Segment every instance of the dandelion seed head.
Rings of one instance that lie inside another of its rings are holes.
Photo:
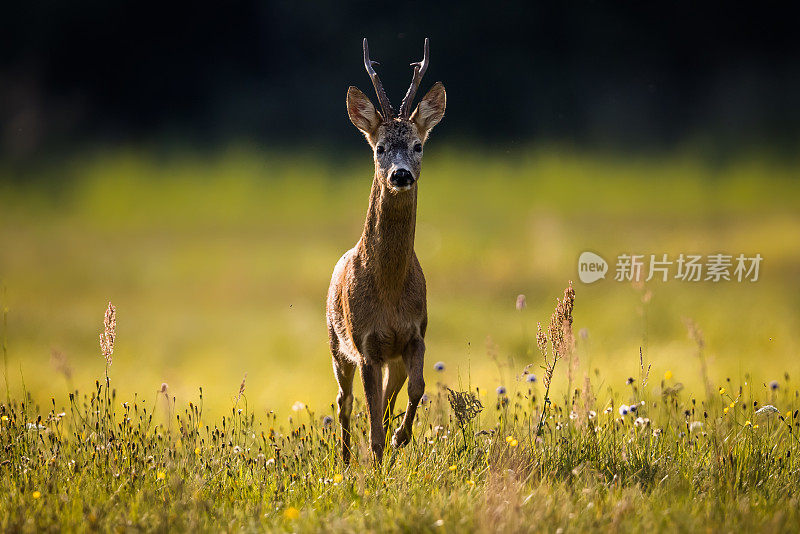
[[[621,404],[618,410],[621,416],[626,416],[630,411],[630,407],[627,405],[623,404]]]
[[[537,376],[534,374],[528,374],[526,378],[526,381],[529,383],[535,383],[537,380]]]

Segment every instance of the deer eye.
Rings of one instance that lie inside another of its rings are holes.
[[[378,145],[376,148],[376,153],[379,154],[383,154],[385,151],[385,147],[382,145]]]
[[[414,151],[420,153],[418,152],[422,152],[422,144],[418,142],[414,146]]]

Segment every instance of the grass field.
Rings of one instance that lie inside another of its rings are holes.
[[[0,478],[0,526],[3,530],[80,529],[181,529],[480,530],[633,529],[789,531],[799,520],[796,421],[800,312],[800,186],[798,165],[746,154],[720,162],[689,153],[622,157],[552,148],[481,152],[431,145],[421,180],[416,250],[427,276],[430,316],[426,375],[430,402],[417,420],[416,441],[375,477],[361,439],[359,461],[346,472],[336,461],[333,432],[322,423],[335,396],[324,322],[324,298],[333,264],[359,238],[372,173],[368,152],[354,156],[283,154],[252,149],[162,154],[140,150],[89,153],[21,177],[4,166],[0,190],[0,272],[8,310]],[[654,282],[639,286],[613,281],[613,261],[620,254],[760,254],[764,258],[758,282]],[[541,415],[543,385],[524,381],[524,366],[541,376],[542,359],[534,340],[537,320],[545,323],[568,280],[575,280],[575,360],[556,367],[546,428],[537,440],[531,428]],[[106,400],[105,365],[97,341],[107,301],[117,305],[117,343],[109,375],[115,398]],[[487,408],[463,430],[453,421],[443,386],[475,392]],[[611,276],[588,286],[577,281],[577,257],[588,249],[612,262]],[[619,415],[619,406],[644,401],[638,414]],[[517,294],[526,294],[527,309],[515,309]],[[651,370],[645,386],[639,357]],[[779,413],[754,413],[768,403]],[[687,319],[702,331],[688,336]]]

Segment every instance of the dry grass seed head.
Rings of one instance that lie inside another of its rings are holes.
[[[105,359],[108,365],[112,365],[112,359],[116,334],[116,307],[109,301],[104,318],[104,331],[100,335],[100,342],[101,352]]]

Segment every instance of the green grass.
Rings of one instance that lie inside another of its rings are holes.
[[[707,386],[708,396],[691,396],[672,376],[653,377],[646,361],[639,362],[639,375],[618,391],[602,387],[602,376],[586,377],[575,391],[548,401],[544,387],[523,377],[510,390],[489,396],[481,416],[459,420],[444,383],[437,382],[416,418],[413,443],[401,450],[389,450],[381,467],[374,464],[368,444],[365,414],[357,402],[354,417],[355,461],[348,467],[341,465],[334,412],[297,405],[286,423],[273,412],[256,414],[247,399],[247,385],[243,383],[227,415],[208,421],[202,389],[189,405],[178,405],[167,388],[147,398],[134,397],[122,403],[110,378],[99,379],[90,394],[71,393],[65,408],[52,401],[49,411],[33,405],[31,399],[0,404],[0,443],[4,459],[0,464],[0,527],[5,531],[80,530],[131,530],[454,531],[563,531],[720,530],[794,531],[798,520],[798,430],[797,391],[788,376],[765,391],[749,382]],[[569,351],[555,365],[556,374],[571,366]]]
[[[474,530],[636,529],[789,530],[797,519],[796,419],[754,417],[757,407],[772,402],[784,415],[798,408],[794,378],[800,374],[800,313],[795,298],[800,282],[800,184],[797,164],[743,154],[720,164],[690,153],[628,157],[543,148],[501,152],[434,146],[428,152],[421,182],[416,249],[428,279],[429,307],[426,376],[431,401],[418,418],[414,442],[376,477],[365,450],[363,415],[358,419],[358,462],[345,473],[335,458],[333,430],[321,426],[335,395],[324,321],[324,297],[334,263],[359,238],[372,174],[368,153],[351,156],[267,153],[251,148],[160,155],[146,150],[98,152],[43,166],[33,175],[12,175],[11,166],[0,166],[0,278],[8,311],[6,379],[0,474],[0,529],[11,530],[118,528],[349,530],[417,529]],[[568,279],[576,279],[577,256],[588,249],[612,261],[620,253],[760,253],[765,260],[757,283],[649,283],[643,288],[607,279],[588,286],[576,282],[577,363],[557,368],[553,386],[554,411],[540,443],[532,440],[531,421],[538,421],[543,390],[517,379],[528,363],[538,375],[542,359],[532,338]],[[70,403],[69,392],[84,390],[105,374],[96,338],[108,300],[118,306],[119,328],[110,384],[117,396],[107,403],[105,386]],[[479,388],[486,410],[466,435],[452,425],[443,386],[463,390]],[[652,422],[645,430],[602,414],[607,407],[644,399],[641,414]],[[582,390],[587,376],[597,423],[569,419],[575,387]],[[696,341],[687,336],[686,317],[702,328],[709,379],[703,380]],[[648,385],[641,385],[639,348],[652,368]],[[507,387],[510,404],[497,408],[496,386]],[[528,308],[518,312],[513,305],[519,293],[527,295]],[[247,391],[232,412],[244,373]],[[296,520],[283,517],[288,506],[301,510]],[[43,429],[26,429],[41,413]],[[293,412],[297,400],[316,410]],[[156,392],[167,382],[170,401]],[[123,400],[133,409],[128,428]],[[446,362],[443,373],[432,370],[436,361]]]

